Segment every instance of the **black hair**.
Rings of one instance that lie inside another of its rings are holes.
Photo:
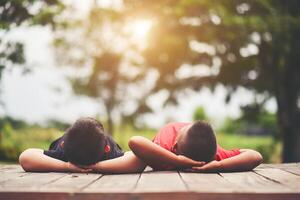
[[[187,130],[186,134],[181,137],[179,137],[177,145],[177,153],[185,156],[197,161],[203,161],[208,162],[214,159],[214,158],[216,151],[216,138],[213,130],[210,124],[207,123],[203,121],[197,121],[193,123],[193,125]]]
[[[67,160],[72,163],[79,165],[89,165],[94,164],[99,161],[99,159],[104,153],[104,148],[106,144],[106,137],[104,132],[103,125],[98,121],[92,118],[81,118],[76,121],[72,126],[67,129],[63,147]]]

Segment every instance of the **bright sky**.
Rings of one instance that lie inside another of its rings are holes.
[[[42,123],[49,119],[56,119],[72,123],[77,118],[85,116],[95,116],[98,114],[103,115],[103,109],[100,104],[94,100],[84,97],[73,96],[72,91],[65,77],[66,73],[66,69],[55,65],[53,53],[50,44],[52,38],[51,31],[46,28],[37,27],[28,29],[21,28],[13,30],[6,39],[20,40],[25,43],[25,50],[27,62],[27,66],[34,70],[30,74],[22,75],[21,70],[17,67],[5,71],[1,80],[1,100],[6,104],[1,112],[17,118],[25,120],[32,123],[37,122]],[[218,86],[213,95],[206,87],[199,92],[190,92],[181,96],[179,102],[179,106],[175,108],[162,108],[162,100],[166,94],[162,92],[152,97],[149,102],[154,109],[155,107],[155,113],[144,116],[141,121],[149,126],[157,128],[164,124],[166,120],[187,121],[191,121],[194,109],[198,106],[203,106],[207,113],[214,123],[218,125],[227,116],[237,117],[240,113],[239,109],[239,105],[244,105],[250,102],[253,98],[250,92],[242,88],[234,95],[230,104],[225,104],[224,101],[226,92],[222,86]],[[149,28],[152,24],[148,21],[137,21],[136,26]],[[274,100],[270,100],[267,105],[267,109],[271,111],[276,111],[276,106]],[[146,33],[137,28],[134,33],[139,37],[144,37]]]

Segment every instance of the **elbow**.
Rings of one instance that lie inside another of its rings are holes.
[[[31,159],[32,155],[32,149],[27,149],[21,153],[19,157],[19,163],[24,170],[25,171],[27,172],[32,171],[32,166],[30,157]]]
[[[143,143],[144,138],[140,136],[134,136],[132,137],[131,137],[128,143],[129,147],[135,154],[139,154],[141,145],[142,141]]]
[[[256,152],[257,156],[256,154],[257,166],[261,164],[263,161],[263,156],[258,152]]]
[[[251,169],[253,169],[259,165],[263,162],[263,158],[261,154],[259,152],[252,150],[251,151],[252,158],[251,161],[252,159],[252,164]]]

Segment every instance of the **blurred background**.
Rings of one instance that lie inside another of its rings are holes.
[[[1,0],[0,6],[0,163],[16,162],[20,153],[25,149],[31,147],[47,149],[51,141],[63,134],[65,129],[77,119],[81,117],[95,117],[103,123],[107,132],[113,136],[123,149],[128,150],[127,140],[134,135],[142,135],[152,139],[159,128],[170,121],[182,121],[205,120],[211,123],[215,130],[219,144],[225,148],[251,148],[260,151],[264,157],[264,162],[300,162],[300,1],[294,0],[285,1],[275,0],[162,0],[158,1],[142,0]]]

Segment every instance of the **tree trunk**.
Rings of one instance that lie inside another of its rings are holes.
[[[112,135],[113,135],[114,130],[114,126],[111,114],[106,115],[108,116],[108,129],[107,129],[109,134]]]
[[[113,135],[114,129],[114,125],[112,117],[112,109],[110,103],[106,103],[105,106],[106,110],[107,122],[107,127],[106,131],[107,130],[106,132],[111,135]]]
[[[293,116],[289,116],[286,112],[287,111],[280,111],[279,114],[279,131],[283,138],[283,142],[282,161],[285,162],[299,162],[300,160],[300,128],[299,119],[297,124]]]
[[[282,162],[300,162],[300,109],[298,106],[298,97],[299,99],[297,80],[298,76],[290,72],[286,74],[285,78],[284,83],[280,84],[280,86],[277,92],[276,98],[278,107],[278,111],[277,115],[280,135],[283,139],[283,143]]]

